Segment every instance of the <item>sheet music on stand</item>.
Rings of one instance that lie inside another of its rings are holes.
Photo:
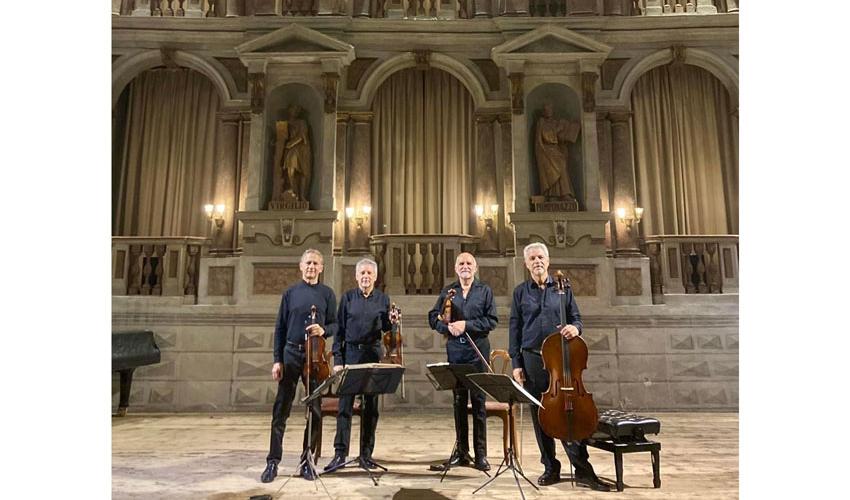
[[[380,394],[395,393],[405,370],[403,365],[382,363],[365,363],[361,364],[346,365],[341,374],[336,393],[342,395],[349,394],[353,395],[360,394]]]
[[[479,372],[478,368],[474,365],[470,364],[453,364],[446,362],[426,364],[427,371],[426,376],[435,388],[437,390],[470,389],[477,389],[466,379],[466,375]]]

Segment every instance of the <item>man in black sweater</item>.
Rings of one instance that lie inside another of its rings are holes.
[[[359,287],[348,290],[341,298],[338,316],[338,331],[333,346],[335,372],[342,370],[345,365],[379,362],[381,357],[381,339],[382,333],[391,329],[391,321],[389,316],[390,302],[388,297],[374,287],[377,277],[377,264],[369,259],[362,259],[355,266],[355,277]],[[342,395],[339,399],[339,406],[337,420],[337,430],[334,442],[335,456],[325,467],[325,471],[333,471],[345,464],[349,449],[354,395]],[[377,467],[371,458],[375,443],[375,434],[378,418],[378,394],[364,394],[361,418],[359,456],[364,466],[370,468]]]
[[[273,481],[277,474],[278,465],[282,457],[282,443],[287,419],[290,415],[298,381],[301,376],[305,360],[305,341],[307,335],[329,337],[335,335],[337,330],[336,315],[336,300],[332,289],[318,282],[319,276],[323,269],[323,256],[318,250],[308,249],[302,255],[299,266],[303,279],[283,293],[275,326],[272,377],[279,384],[272,414],[270,445],[266,467],[261,476],[261,481],[265,483]],[[317,430],[320,423],[320,398],[310,406],[313,413],[311,441],[308,447],[308,430],[305,426],[302,459],[316,447]],[[314,480],[314,474],[305,465],[300,472],[305,479]],[[311,307],[316,306],[316,317],[314,323],[311,317]]]

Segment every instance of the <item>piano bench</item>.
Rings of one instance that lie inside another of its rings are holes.
[[[654,488],[660,488],[661,484],[660,473],[660,454],[661,444],[647,439],[645,434],[658,434],[660,430],[660,422],[655,418],[641,416],[617,410],[605,410],[599,416],[598,427],[592,438],[588,440],[588,445],[614,454],[616,475],[616,483],[617,491],[623,491],[624,487],[623,478],[623,453],[650,452],[652,464]]]

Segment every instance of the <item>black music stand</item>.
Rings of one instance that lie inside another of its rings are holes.
[[[378,394],[394,393],[397,389],[402,377],[405,367],[400,365],[377,363],[366,363],[362,364],[348,365],[340,372],[341,376],[337,391],[337,395]],[[366,471],[375,486],[379,485],[378,481],[361,456],[358,456],[337,467],[324,472],[329,473],[346,467],[350,464],[356,463],[358,467]],[[375,466],[386,472],[388,469],[373,461]]]
[[[452,364],[443,362],[425,365],[427,369],[426,376],[437,391],[443,390],[466,389],[477,390],[477,386],[472,385],[467,379],[467,375],[477,373],[478,368],[474,365],[470,364]],[[430,470],[443,472],[440,482],[442,482],[451,467],[451,460],[458,448],[458,441],[456,437],[450,456],[445,462],[439,465],[431,465]],[[485,471],[480,471],[482,472],[489,477],[489,474]]]
[[[312,425],[313,413],[309,406],[324,393],[344,372],[344,370],[336,373],[333,373],[319,385],[316,387],[314,391],[301,399],[301,402],[305,404],[307,408],[307,448],[303,453],[303,457],[296,468],[296,472],[291,475],[281,486],[278,490],[278,494],[288,482],[294,477],[300,475],[302,469],[305,465],[311,470],[312,474],[321,484],[329,498],[333,499],[323,482],[316,467],[311,447],[312,441]]]
[[[474,494],[496,479],[502,473],[511,469],[523,500],[526,500],[519,480],[519,475],[537,490],[540,489],[525,476],[516,457],[516,444],[514,440],[514,423],[512,411],[513,403],[530,404],[542,407],[541,403],[508,375],[484,373],[477,373],[466,376],[469,381],[497,401],[508,404],[509,447],[495,475],[473,492]]]

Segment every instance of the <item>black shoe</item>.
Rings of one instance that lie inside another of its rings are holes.
[[[303,478],[309,481],[314,481],[316,478],[316,476],[311,468],[306,464],[302,466],[301,475]]]
[[[324,471],[329,472],[333,471],[339,468],[346,463],[346,456],[340,454],[336,454],[332,460],[324,467]]]
[[[372,470],[370,469],[375,469],[379,468],[377,463],[373,461],[371,457],[367,457],[365,458],[361,458],[361,464],[366,468]]]
[[[267,464],[265,469],[261,475],[261,482],[266,483],[272,482],[276,478],[278,471],[277,463],[272,461],[266,463]]]
[[[475,457],[473,468],[483,471],[490,471],[491,467],[485,456],[481,455]]]
[[[575,480],[576,485],[587,487],[593,490],[598,491],[602,491],[606,492],[611,491],[611,487],[607,484],[602,482],[596,477],[577,477]]]
[[[560,469],[554,469],[552,470],[545,470],[543,474],[538,478],[538,485],[546,486],[558,483],[560,480]]]
[[[432,471],[443,471],[448,468],[462,466],[469,466],[473,460],[468,452],[460,452],[456,451],[450,458],[448,462],[432,465],[428,468]]]

